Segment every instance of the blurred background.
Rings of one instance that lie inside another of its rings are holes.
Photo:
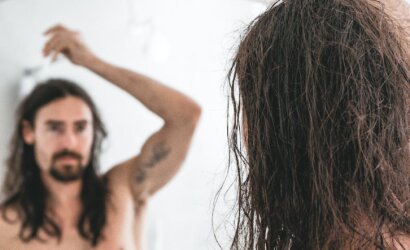
[[[97,55],[110,62],[151,76],[189,95],[202,106],[203,113],[188,156],[180,173],[152,199],[146,222],[145,243],[147,250],[185,250],[218,249],[212,226],[212,213],[214,198],[224,179],[227,167],[228,151],[226,135],[226,115],[227,99],[226,78],[232,55],[235,50],[240,35],[247,24],[266,8],[266,1],[228,0],[71,0],[0,0],[0,163],[0,180],[4,174],[4,162],[7,156],[7,148],[14,126],[14,112],[19,101],[35,82],[52,77],[62,77],[75,81],[89,91],[98,106],[109,133],[102,156],[102,172],[106,171],[115,164],[139,152],[141,145],[149,135],[161,126],[161,121],[130,96],[85,69],[74,66],[62,57],[52,65],[43,58],[41,51],[46,40],[42,33],[51,26],[59,23],[81,32],[86,43]],[[220,244],[226,249],[231,233],[231,221],[229,216],[232,206],[233,195],[222,195],[215,208],[214,223]],[[228,175],[228,183],[232,181],[233,175]]]

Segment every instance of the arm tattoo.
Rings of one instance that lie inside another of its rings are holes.
[[[152,168],[167,157],[170,153],[171,149],[165,146],[163,142],[159,142],[153,146],[151,159],[149,157],[148,161],[143,163],[139,169],[138,167],[136,174],[135,179],[137,183],[141,183],[145,181],[146,177],[146,170]]]
[[[170,148],[168,148],[162,143],[157,143],[157,144],[153,146],[153,153],[151,159],[144,164],[147,168],[151,168],[155,166],[156,164],[165,159],[170,152]]]
[[[144,169],[140,168],[136,170],[138,171],[137,172],[135,178],[137,182],[137,183],[141,183],[144,182],[146,176],[145,171]]]

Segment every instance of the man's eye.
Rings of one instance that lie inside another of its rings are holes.
[[[76,132],[81,132],[85,131],[86,127],[85,125],[79,125],[77,126],[76,127]]]
[[[61,126],[49,126],[49,130],[53,132],[62,132],[62,130]]]

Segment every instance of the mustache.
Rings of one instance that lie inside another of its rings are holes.
[[[82,155],[80,155],[80,154],[73,151],[65,150],[61,150],[63,151],[58,152],[53,155],[53,160],[56,160],[63,157],[70,157],[78,159],[76,160],[80,160],[82,159]]]

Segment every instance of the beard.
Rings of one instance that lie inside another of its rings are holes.
[[[53,158],[49,173],[55,180],[62,182],[70,182],[78,180],[82,178],[84,172],[85,166],[82,165],[82,156],[77,153],[71,151],[65,150],[54,155]],[[65,163],[63,162],[59,163],[60,159],[65,157],[69,157],[75,159],[76,163]]]

